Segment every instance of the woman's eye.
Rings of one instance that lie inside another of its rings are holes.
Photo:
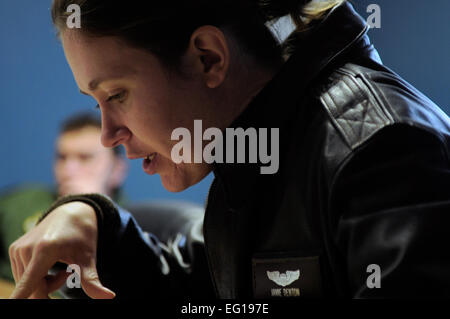
[[[118,100],[120,104],[121,103],[123,102],[126,96],[126,91],[122,91],[114,95],[110,96],[106,99],[106,102],[110,102],[114,100]],[[101,108],[100,107],[98,103],[95,107],[97,109]]]
[[[109,102],[113,100],[119,100],[119,101],[123,99],[125,95],[125,91],[122,91],[117,94],[110,96],[107,100],[107,102]]]

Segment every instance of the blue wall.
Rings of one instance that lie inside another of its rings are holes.
[[[1,147],[0,168],[0,188],[27,182],[52,183],[51,167],[53,152],[53,142],[58,130],[58,124],[68,115],[74,112],[93,108],[95,101],[79,94],[71,73],[66,63],[61,46],[56,40],[51,24],[49,14],[50,0],[0,0],[0,91],[0,143]],[[358,11],[366,18],[370,14],[365,12],[369,3],[380,4],[382,14],[381,29],[374,29],[370,31],[371,38],[377,47],[385,64],[401,75],[436,102],[449,114],[450,110],[450,93],[448,77],[450,73],[450,20],[448,16],[450,9],[450,1],[444,0],[424,1],[420,0],[380,0],[376,1],[353,1]],[[191,200],[200,203],[204,202],[212,176],[195,186],[184,192],[176,194],[169,193],[161,186],[159,176],[152,177],[142,173],[140,161],[133,161],[125,189],[132,200],[165,198]]]
[[[370,29],[369,36],[379,52],[384,64],[399,74],[439,105],[446,113],[450,115],[450,0],[435,0],[431,1],[417,0],[352,0],[356,10],[364,17],[369,17],[370,13],[366,12],[367,6],[372,3],[380,5],[381,11],[381,29]]]

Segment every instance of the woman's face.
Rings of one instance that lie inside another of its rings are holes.
[[[205,119],[211,106],[203,81],[194,76],[187,80],[174,74],[169,74],[163,64],[151,53],[129,47],[114,37],[90,38],[73,31],[65,31],[62,35],[62,41],[66,57],[81,92],[91,96],[98,102],[102,115],[102,134],[101,139],[104,146],[112,147],[123,143],[129,159],[142,159],[145,172],[151,175],[159,173],[163,186],[170,191],[181,191],[203,179],[212,169],[206,164],[185,163],[175,164],[171,159],[171,149],[178,141],[171,141],[172,131],[178,127],[184,127],[193,132],[194,119]],[[154,156],[152,161],[144,160],[147,156]]]

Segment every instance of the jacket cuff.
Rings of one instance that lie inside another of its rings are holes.
[[[50,207],[39,220],[38,224],[49,214],[58,207],[70,202],[80,201],[87,204],[93,208],[96,214],[97,220],[98,237],[97,244],[97,257],[104,247],[103,243],[108,241],[113,238],[120,226],[120,217],[117,206],[114,203],[108,196],[99,194],[91,193],[93,194],[83,194],[63,196],[53,203]]]

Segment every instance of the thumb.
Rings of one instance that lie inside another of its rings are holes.
[[[115,293],[102,285],[100,281],[94,260],[92,260],[90,265],[81,269],[81,284],[82,288],[86,294],[90,297],[94,299],[113,299],[116,295]]]

